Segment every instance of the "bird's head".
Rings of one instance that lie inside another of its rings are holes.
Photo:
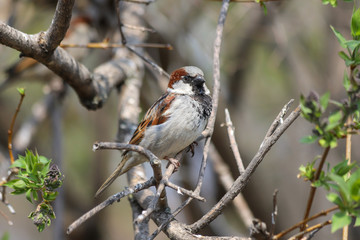
[[[202,70],[196,67],[192,66],[186,66],[176,70],[171,74],[168,86],[168,91],[179,94],[194,95],[203,95],[205,94],[209,96],[210,92],[205,84],[205,79]]]

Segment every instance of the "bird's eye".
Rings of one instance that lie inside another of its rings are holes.
[[[183,76],[183,78],[185,82],[189,82],[190,80],[190,76]]]

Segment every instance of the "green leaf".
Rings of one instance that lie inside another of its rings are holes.
[[[12,168],[16,168],[14,167],[25,169],[26,165],[25,160],[23,159],[17,159],[19,160],[15,160],[14,163],[9,167]]]
[[[352,61],[350,57],[343,51],[341,51],[340,50],[339,55],[344,61]]]
[[[360,217],[356,217],[356,219],[354,225],[356,227],[360,226]]]
[[[44,156],[38,156],[40,162],[44,164],[49,164],[51,161],[51,159],[49,159]]]
[[[351,33],[353,37],[353,38],[357,39],[360,35],[360,9],[357,9],[357,10],[353,12],[351,20]]]
[[[20,95],[25,95],[25,88],[17,88],[17,92],[18,91]]]
[[[321,106],[323,111],[325,111],[327,108],[330,96],[330,93],[328,92],[324,94],[320,97],[320,106]]]
[[[266,14],[267,16],[267,8],[264,2],[262,1],[260,1],[260,5],[262,8],[265,16]]]
[[[329,172],[328,177],[338,185],[339,189],[335,189],[338,190],[340,192],[344,202],[345,200],[348,204],[351,200],[351,195],[350,186],[345,182],[344,178],[332,173],[330,173]]]
[[[8,232],[5,232],[1,238],[1,240],[9,240],[10,238],[10,236]]]
[[[325,129],[327,131],[329,131],[333,129],[339,125],[341,120],[342,120],[342,112],[340,111],[338,111],[330,115],[329,119],[328,120],[328,124]]]
[[[333,140],[332,138],[329,144],[330,148],[334,148],[337,147],[337,141],[334,137]]]
[[[38,225],[37,224],[37,228],[39,232],[41,232],[45,229],[45,225],[46,224],[42,223]]]
[[[14,191],[10,193],[13,195],[19,195],[24,193],[28,190],[26,189],[17,189]]]
[[[324,148],[329,146],[329,144],[326,140],[322,138],[322,139],[319,140],[319,142],[320,146]]]
[[[14,189],[22,189],[26,188],[26,185],[24,181],[19,179],[19,180],[14,183],[13,185]]]
[[[15,179],[11,180],[3,184],[3,185],[11,188],[15,188],[12,186],[18,181],[20,180],[18,179]]]
[[[300,142],[303,143],[307,143],[311,144],[309,143],[314,143],[319,137],[320,136],[312,135],[308,135],[310,136],[306,136],[300,139]]]
[[[354,167],[356,163],[355,162],[349,165],[348,164],[348,160],[345,159],[345,160],[339,163],[332,168],[331,171],[333,173],[340,176],[344,176],[346,174]]]
[[[42,163],[34,163],[33,168],[31,173],[36,176],[41,177],[42,169],[44,168],[44,164]],[[39,174],[40,172],[40,176]]]
[[[31,197],[32,193],[32,189],[28,189],[26,193],[26,199],[31,203],[33,203]]]
[[[357,48],[360,46],[360,41],[356,40],[349,40],[345,42],[345,45],[349,48],[350,52],[352,52]]]
[[[55,200],[58,194],[58,192],[45,192],[44,197],[44,199],[50,202]]]
[[[347,215],[347,213],[343,211],[342,211],[335,213],[332,218],[332,226],[331,231],[332,233],[350,224],[351,222],[351,216]]]
[[[324,5],[328,5],[330,3],[332,7],[336,7],[337,5],[337,0],[322,0],[322,2]]]
[[[343,206],[343,204],[341,199],[339,195],[335,193],[331,192],[327,194],[326,197],[329,201],[339,206]]]
[[[50,160],[46,158],[47,162],[43,162],[43,160],[40,161],[44,164],[42,171],[41,169],[41,172],[44,177],[45,176],[46,176],[49,171],[49,167],[50,167],[51,160]],[[42,159],[41,157],[40,159]]]
[[[342,34],[337,31],[332,27],[334,26],[330,26],[330,27],[334,33],[338,40],[340,44],[343,48],[347,48],[346,43],[347,40],[342,36]]]
[[[351,199],[355,201],[357,204],[358,206],[360,203],[360,169],[358,169],[350,175],[350,178],[349,178],[347,183],[350,185],[350,189]]]
[[[346,91],[350,91],[351,89],[351,82],[348,76],[346,70],[344,73],[343,81],[343,85]]]

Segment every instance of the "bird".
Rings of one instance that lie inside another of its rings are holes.
[[[167,159],[169,160],[196,141],[205,129],[212,110],[212,100],[209,90],[206,85],[203,71],[197,67],[193,66],[186,66],[175,70],[170,76],[168,86],[166,91],[149,109],[135,131],[129,143],[141,146],[149,150],[160,159]],[[125,151],[122,155],[122,159],[116,169],[97,191],[94,197],[97,197],[119,176],[125,173],[133,167],[147,161],[146,157],[136,152],[130,151]]]

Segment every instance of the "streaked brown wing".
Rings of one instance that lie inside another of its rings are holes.
[[[174,99],[176,94],[166,93],[152,105],[145,115],[143,120],[141,121],[133,135],[132,138],[129,143],[132,144],[139,144],[142,139],[144,135],[145,129],[150,126],[157,125],[161,124],[167,120],[168,116],[163,115],[169,107],[171,103]]]

